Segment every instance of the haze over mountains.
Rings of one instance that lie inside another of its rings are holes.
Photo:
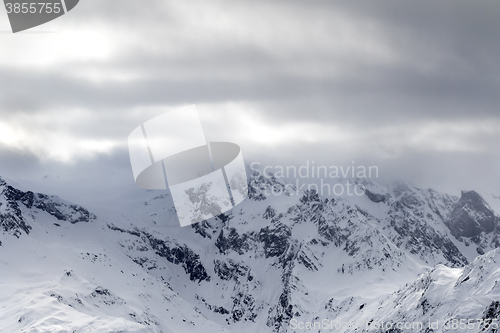
[[[463,191],[460,197],[422,188],[400,181],[384,186],[367,179],[352,180],[365,188],[363,196],[326,197],[312,191],[291,192],[291,188],[277,178],[254,175],[249,178],[249,197],[231,211],[216,218],[183,228],[175,228],[175,212],[167,192],[139,190],[118,192],[114,197],[103,198],[101,203],[83,207],[59,197],[32,192],[7,179],[0,180],[0,284],[0,332],[292,332],[300,322],[304,328],[327,319],[330,328],[321,327],[320,331],[359,332],[451,332],[454,318],[475,325],[474,331],[494,332],[494,322],[500,318],[500,288],[496,284],[500,278],[499,217],[484,199],[475,191]],[[395,327],[396,323],[422,323],[409,329]],[[283,194],[265,196],[272,189]],[[381,323],[392,323],[394,327],[376,325]]]

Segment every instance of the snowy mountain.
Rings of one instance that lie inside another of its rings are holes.
[[[36,220],[35,216],[39,214],[49,214],[59,221],[72,223],[83,222],[89,222],[96,217],[83,207],[69,203],[56,197],[29,191],[23,191],[9,184],[4,180],[0,178],[0,225],[5,233],[9,233],[19,238],[22,232],[29,234],[31,229],[31,221]]]
[[[385,187],[366,179],[353,180],[365,188],[363,196],[322,197],[314,191],[303,191],[286,185],[278,179],[254,175],[249,180],[249,197],[233,210],[212,219],[184,228],[171,228],[177,218],[169,194],[152,191],[125,192],[111,204],[84,208],[55,197],[23,190],[11,181],[0,180],[0,222],[2,226],[0,253],[0,331],[5,332],[273,332],[292,332],[296,323],[316,323],[324,319],[337,323],[357,321],[372,322],[425,321],[427,326],[408,332],[430,332],[428,323],[447,318],[492,320],[498,317],[500,297],[496,291],[499,218],[482,197],[474,191],[463,192],[460,198],[400,182]],[[351,326],[333,329],[348,332],[368,330],[391,331],[372,327]]]
[[[500,279],[500,248],[476,258],[473,262],[463,268],[450,268],[443,265],[439,265],[413,282],[378,302],[368,304],[359,311],[358,318],[365,318],[364,323],[370,323],[358,332],[372,331],[385,332],[392,325],[404,321],[408,328],[412,326],[413,331],[418,331],[417,327],[421,327],[420,331],[424,332],[497,332],[500,325],[500,287],[498,283]],[[393,332],[403,332],[394,327]],[[387,325],[381,323],[392,323]]]

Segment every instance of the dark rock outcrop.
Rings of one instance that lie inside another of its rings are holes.
[[[476,191],[462,191],[461,198],[452,211],[447,224],[455,238],[464,237],[472,237],[477,236],[483,232],[488,233],[494,231],[498,223],[498,218],[485,201]]]

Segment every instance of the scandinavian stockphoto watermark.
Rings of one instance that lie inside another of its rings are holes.
[[[369,319],[371,320],[361,319],[346,321],[337,321],[326,318],[322,320],[310,321],[300,321],[293,317],[289,324],[290,329],[294,331],[317,331],[322,330],[337,331],[354,330],[373,331],[377,332],[381,331],[394,332],[415,332],[419,331],[432,332],[439,330],[454,332],[474,332],[483,331],[491,329],[494,333],[500,327],[498,319],[451,318],[430,320],[426,321],[389,321]]]
[[[282,186],[273,186],[269,188],[265,187],[262,191],[265,196],[274,195],[280,195],[284,193],[288,195],[300,195],[306,191],[309,193],[312,191],[321,195],[350,196],[361,196],[365,194],[364,184],[359,180],[379,177],[379,170],[377,166],[356,165],[353,160],[350,165],[318,165],[313,161],[308,160],[302,165],[298,166],[292,165],[284,166],[280,165],[270,166],[271,165],[264,166],[259,162],[254,162],[250,164],[250,168],[253,172],[255,176],[268,178],[283,179],[289,181],[293,179],[292,183],[287,182]]]
[[[345,321],[336,321],[328,319],[313,321],[300,321],[294,318],[290,322],[290,328],[297,331],[320,330],[331,330],[329,331],[352,329],[356,330],[361,329],[369,331],[372,330],[389,330],[400,331],[404,329],[406,330],[417,331],[423,329],[425,324],[421,322],[405,322],[377,321],[373,320],[369,321],[364,319]],[[429,321],[429,328],[431,324]]]
[[[13,33],[19,32],[25,30],[38,26],[53,20],[62,16],[74,8],[78,4],[79,0],[16,0],[4,0],[4,3]]]
[[[208,142],[205,138],[195,105],[174,110],[149,120],[139,126],[130,133],[128,140],[129,152],[133,174],[137,185],[146,189],[165,189],[169,188],[181,226],[185,226],[214,217],[230,209],[243,201],[248,193],[247,179],[243,157],[239,146],[233,143],[225,142]]]

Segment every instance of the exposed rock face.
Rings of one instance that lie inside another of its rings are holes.
[[[497,226],[499,219],[480,195],[474,191],[462,191],[461,197],[459,201],[456,205],[451,214],[448,221],[448,226],[455,237],[472,237],[477,236],[484,232],[488,233],[494,231]]]
[[[384,202],[389,199],[390,196],[383,194],[376,193],[372,192],[367,189],[365,189],[365,193],[370,200],[376,203],[383,202]]]
[[[204,280],[210,281],[210,276],[208,275],[206,270],[200,261],[200,256],[194,252],[185,245],[172,244],[166,241],[159,239],[147,234],[144,234],[152,248],[158,256],[165,258],[170,262],[177,265],[181,265],[189,276],[189,280],[200,282]]]
[[[0,178],[0,225],[3,231],[13,234],[17,237],[21,236],[22,232],[28,234],[32,228],[27,220],[33,213],[40,212],[45,212],[55,217],[57,220],[71,223],[84,222],[88,222],[95,219],[95,215],[91,213],[86,209],[82,207],[63,200],[56,196],[51,196],[30,191],[25,192],[16,188]],[[26,212],[22,212],[27,209],[31,214]]]
[[[18,204],[28,202],[33,198],[33,193],[24,193],[15,189],[0,179],[0,186],[1,190],[0,197],[0,223],[4,232],[8,232],[19,238],[23,231],[27,234],[29,234],[31,227],[26,221]]]

